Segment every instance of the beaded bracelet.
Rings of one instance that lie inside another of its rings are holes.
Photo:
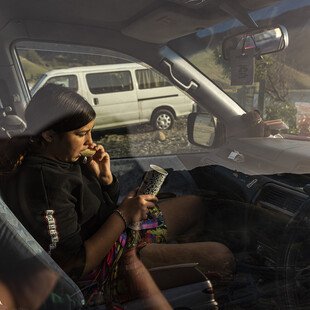
[[[128,225],[124,215],[122,211],[118,209],[116,209],[112,212],[115,213],[117,213],[122,219],[124,223],[126,229],[128,226]]]

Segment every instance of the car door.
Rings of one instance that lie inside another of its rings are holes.
[[[87,99],[93,106],[97,114],[95,129],[108,128],[112,128],[139,123],[139,116],[137,96],[134,87],[131,72],[132,71],[124,69],[125,70],[111,71],[90,71],[83,73],[85,84],[86,82],[87,95]]]

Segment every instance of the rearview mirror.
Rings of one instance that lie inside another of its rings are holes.
[[[288,46],[289,42],[288,33],[284,26],[281,25],[276,27],[250,30],[227,38],[223,41],[222,48],[223,56],[225,60],[230,60],[232,51],[235,57],[236,54],[245,55],[249,55],[258,56],[271,53],[280,51],[284,49]]]

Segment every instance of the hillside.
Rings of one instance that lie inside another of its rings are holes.
[[[37,64],[23,57],[20,57],[20,60],[24,71],[26,76],[26,80],[29,82],[33,82],[32,83],[38,79],[41,75],[47,71],[48,71],[48,68],[39,64]]]
[[[117,58],[113,56],[108,55],[88,54],[80,53],[62,52],[48,51],[42,50],[38,42],[34,43],[38,46],[38,50],[29,48],[30,47],[18,49],[18,54],[26,75],[26,78],[29,84],[33,84],[37,81],[41,74],[54,69],[63,69],[73,67],[85,66],[100,65],[108,64],[123,63],[127,60]],[[42,49],[44,49],[45,44],[42,44]]]

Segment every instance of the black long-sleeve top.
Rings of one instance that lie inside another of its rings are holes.
[[[53,259],[74,279],[78,279],[81,275],[85,266],[86,256],[84,242],[95,233],[106,220],[116,206],[119,193],[119,185],[117,180],[113,175],[113,183],[108,186],[102,186],[96,176],[84,165],[78,162],[74,163],[67,163],[38,156],[28,156],[15,174],[6,179],[1,185],[1,190],[4,200],[23,224],[46,251],[50,253]]]

